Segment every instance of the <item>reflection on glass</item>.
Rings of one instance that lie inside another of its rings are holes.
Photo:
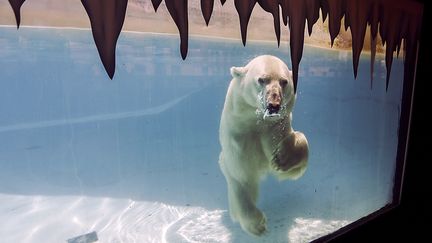
[[[258,238],[251,237],[229,218],[225,180],[217,165],[220,148],[218,141],[219,122],[230,77],[229,67],[244,65],[255,56],[269,54],[277,56],[289,64],[286,42],[278,49],[274,43],[251,42],[244,48],[240,42],[211,38],[191,37],[188,57],[184,62],[178,56],[178,40],[176,36],[123,32],[119,40],[116,75],[114,80],[107,79],[88,30],[24,28],[17,32],[15,28],[1,27],[0,78],[0,220],[8,223],[0,229],[1,238],[6,242],[60,242],[95,231],[100,242],[254,242],[309,241],[331,232],[384,206],[391,201],[397,142],[398,122],[402,88],[402,60],[394,60],[389,90],[385,91],[385,69],[380,63],[381,55],[376,62],[374,85],[370,88],[369,55],[362,54],[357,80],[352,77],[352,62],[339,59],[347,52],[306,46],[301,65],[296,104],[293,111],[293,128],[306,134],[310,148],[308,171],[299,180],[279,182],[270,178],[261,184],[261,196],[258,205],[268,217],[268,233]]]

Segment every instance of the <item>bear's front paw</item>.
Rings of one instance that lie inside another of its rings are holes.
[[[305,136],[300,132],[294,132],[288,136],[279,143],[277,147],[273,152],[273,157],[271,163],[271,168],[278,172],[283,172],[295,167],[301,164],[306,162],[308,158],[308,144]]]
[[[281,150],[282,149],[278,148],[274,150],[273,154],[273,158],[271,162],[271,166],[274,171],[278,172],[282,172],[287,170],[290,169],[293,164],[295,164],[291,155],[285,151],[281,151]]]
[[[256,236],[260,236],[261,235],[267,231],[266,222],[266,217],[261,211],[257,210],[251,215],[248,216],[251,216],[247,219],[242,221],[241,224],[242,228],[249,233]]]

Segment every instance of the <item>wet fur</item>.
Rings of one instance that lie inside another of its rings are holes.
[[[238,222],[245,231],[253,235],[262,235],[266,230],[266,217],[256,206],[259,193],[259,184],[261,179],[270,172],[280,180],[289,179],[296,179],[302,176],[307,168],[308,158],[308,142],[303,133],[293,130],[291,126],[292,116],[291,112],[295,101],[291,71],[279,58],[266,55],[255,58],[244,67],[231,67],[232,79],[228,89],[221,118],[220,129],[220,141],[222,149],[219,160],[219,165],[226,179],[227,184],[230,215],[234,222]],[[262,99],[269,96],[263,95],[268,89],[267,85],[274,84],[280,80],[287,80],[287,85],[281,88],[280,98],[282,107],[277,117],[264,118],[265,106]],[[271,79],[268,84],[261,85],[258,81],[258,77],[267,77]]]

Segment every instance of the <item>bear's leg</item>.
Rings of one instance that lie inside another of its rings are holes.
[[[260,235],[266,231],[266,219],[264,214],[255,206],[258,188],[258,183],[247,183],[243,184],[232,178],[228,177],[227,179],[228,183],[228,194],[230,206],[230,214],[237,220],[238,220],[241,226],[245,231],[250,233],[254,235]]]
[[[266,231],[266,220],[265,215],[255,206],[257,195],[258,187],[258,183],[250,183],[242,184],[230,176],[226,176],[228,187],[228,195],[230,215],[234,221],[238,221],[243,229],[243,230],[254,235],[260,235]]]
[[[307,168],[309,151],[307,139],[303,133],[297,131],[292,133],[285,139],[280,143],[278,147],[274,152],[274,157],[271,163],[273,168],[276,172],[276,175],[279,180],[291,179],[293,180],[297,179],[303,175]]]
[[[258,197],[259,181],[259,176],[249,175],[247,182],[241,182],[232,175],[233,171],[228,170],[230,169],[225,166],[230,164],[223,160],[223,153],[221,153],[219,163],[226,180],[228,189],[229,212],[233,221],[238,221],[243,229],[247,232],[254,235],[260,235],[266,231],[266,220],[265,216],[256,206],[256,202]]]

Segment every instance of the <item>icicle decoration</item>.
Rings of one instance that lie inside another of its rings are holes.
[[[352,36],[353,75],[357,77],[359,60],[363,46],[366,27],[370,25],[371,39],[371,86],[373,78],[373,66],[376,49],[376,40],[378,32],[386,48],[385,59],[387,71],[386,87],[388,87],[394,51],[398,54],[403,43],[405,65],[404,83],[412,80],[414,76],[414,68],[422,18],[422,4],[412,0],[233,0],[240,20],[240,31],[243,45],[246,45],[248,24],[253,10],[256,5],[273,15],[275,35],[279,46],[280,40],[280,7],[284,26],[288,25],[290,36],[289,41],[295,91],[297,86],[299,67],[303,52],[305,27],[307,22],[308,35],[312,34],[313,26],[319,18],[319,13],[321,9],[323,20],[329,18],[329,32],[332,46],[340,30],[343,17],[345,29],[350,29]],[[115,54],[116,44],[123,25],[128,0],[81,0],[84,7],[90,19],[93,36],[102,62],[110,78],[115,74]],[[180,53],[182,58],[186,59],[188,48],[188,0],[165,0],[165,4],[179,31],[180,39]],[[214,0],[200,0],[202,12],[205,24],[209,24],[213,10]],[[15,15],[18,28],[20,24],[20,8],[26,0],[9,0]],[[163,0],[152,0],[153,6],[156,12]],[[222,6],[227,0],[220,0]]]

